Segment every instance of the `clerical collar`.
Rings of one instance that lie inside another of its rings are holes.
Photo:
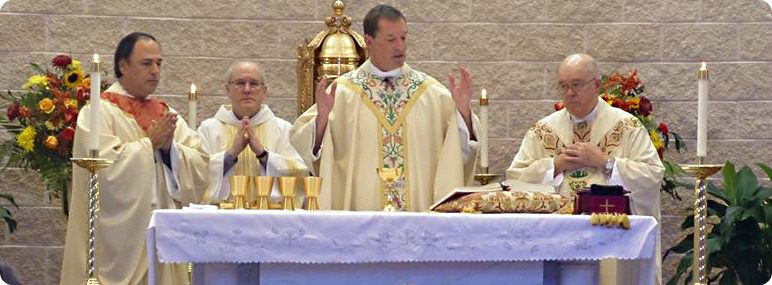
[[[372,68],[371,71],[372,74],[378,77],[387,78],[396,78],[400,76],[401,72],[401,67],[388,71],[383,71],[378,68],[373,64],[371,63]]]
[[[594,108],[589,114],[582,118],[577,118],[574,116],[569,114],[571,119],[572,120],[574,124],[585,122],[589,124],[593,122],[597,116],[598,110],[598,105],[596,104]]]

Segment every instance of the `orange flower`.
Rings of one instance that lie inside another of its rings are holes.
[[[86,78],[85,77],[81,83],[81,87],[85,89],[90,89],[91,87],[91,78],[89,77]]]
[[[638,97],[634,97],[627,100],[627,105],[632,109],[638,109],[640,104],[640,98]]]
[[[46,147],[50,149],[56,149],[58,146],[58,140],[55,136],[51,136],[49,135],[46,139],[44,144],[45,144]]]
[[[44,112],[48,114],[49,114],[54,111],[55,107],[54,102],[49,98],[45,98],[40,101],[39,102],[39,109]]]

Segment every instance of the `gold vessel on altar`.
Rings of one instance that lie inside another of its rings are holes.
[[[353,70],[363,63],[368,57],[364,38],[358,33],[351,29],[352,21],[350,17],[343,15],[345,7],[344,1],[336,0],[332,5],[333,15],[325,18],[326,29],[318,33],[313,39],[298,46],[298,61],[297,65],[298,87],[298,114],[302,114],[315,103],[315,96],[314,92],[320,79],[326,78],[329,84],[339,76]]]

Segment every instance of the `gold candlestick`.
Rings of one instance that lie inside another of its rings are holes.
[[[703,164],[704,157],[699,156],[697,165],[683,165],[682,168],[685,172],[695,178],[695,185],[694,220],[693,231],[694,239],[693,244],[694,246],[692,268],[694,285],[706,285],[708,280],[706,267],[707,263],[707,241],[706,237],[707,231],[707,190],[707,177],[712,175],[721,170],[722,165],[711,165]]]
[[[481,167],[481,172],[476,174],[475,175],[474,179],[480,183],[480,185],[486,185],[495,180],[496,180],[502,176],[498,174],[490,174],[489,171],[488,167]]]
[[[98,150],[90,150],[90,158],[70,158],[75,164],[89,171],[89,190],[88,194],[89,200],[88,233],[89,233],[87,261],[87,279],[82,283],[89,285],[99,285],[101,284],[96,273],[96,258],[95,249],[96,237],[95,235],[97,216],[99,209],[99,188],[98,173],[100,169],[108,167],[112,165],[113,161],[99,158]]]

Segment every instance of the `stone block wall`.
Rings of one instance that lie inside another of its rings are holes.
[[[696,71],[701,60],[708,62],[711,73],[711,115],[709,119],[709,162],[720,163],[728,159],[740,165],[772,161],[772,121],[767,118],[772,108],[772,9],[761,0],[689,0],[685,1],[575,0],[424,0],[348,0],[346,14],[352,17],[359,32],[365,12],[379,1],[395,5],[406,14],[409,24],[409,61],[412,66],[432,74],[441,81],[461,63],[469,67],[475,80],[475,92],[486,87],[491,98],[491,170],[504,173],[529,126],[552,111],[552,104],[559,99],[553,90],[558,63],[568,53],[587,52],[599,59],[604,72],[637,69],[655,105],[655,115],[684,137],[690,149],[684,154],[667,153],[676,162],[693,162],[696,136]],[[38,0],[11,0],[0,8],[0,90],[18,90],[32,72],[27,62],[45,63],[58,53],[68,53],[85,61],[95,52],[109,59],[118,40],[132,30],[153,33],[161,43],[164,62],[158,95],[187,118],[186,93],[191,82],[198,84],[200,92],[198,122],[212,115],[224,100],[223,73],[232,61],[247,58],[263,64],[271,94],[268,102],[279,116],[291,121],[296,118],[296,45],[323,28],[323,18],[331,13],[330,0],[193,1],[187,0],[150,1]],[[59,199],[49,197],[36,174],[8,168],[0,173],[0,193],[14,194],[21,206],[13,211],[19,221],[19,231],[11,235],[0,229],[0,261],[13,264],[25,284],[58,284],[66,220],[61,213]],[[664,249],[681,237],[677,230],[688,202],[675,202],[663,196]],[[672,275],[674,259],[666,260],[666,276]],[[103,68],[113,68],[108,59]],[[0,139],[10,138],[0,130]]]

